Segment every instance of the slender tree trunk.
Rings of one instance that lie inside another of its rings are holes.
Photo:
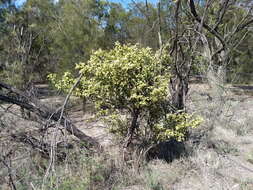
[[[173,79],[171,79],[170,84],[170,90],[172,98],[171,102],[175,109],[178,110],[185,110],[186,98],[188,91],[188,78],[180,78],[176,77],[173,81]]]
[[[139,110],[134,110],[131,114],[132,118],[131,125],[129,129],[128,128],[127,139],[125,146],[126,147],[127,147],[131,144],[133,136],[133,135],[135,131],[138,127],[138,126]]]
[[[87,110],[86,109],[87,99],[88,98],[84,97],[82,99],[82,108],[83,114],[85,114]]]

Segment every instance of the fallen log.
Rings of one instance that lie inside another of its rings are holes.
[[[5,102],[8,103],[15,104],[19,106],[24,109],[28,110],[36,115],[40,118],[42,118],[46,120],[52,120],[57,122],[61,125],[72,135],[73,135],[79,139],[84,145],[88,150],[91,146],[97,150],[102,150],[102,148],[98,142],[93,138],[87,135],[77,128],[66,116],[62,115],[60,111],[51,110],[51,109],[41,103],[41,101],[36,98],[32,97],[29,97],[26,93],[19,90],[9,85],[2,82],[0,82],[0,91],[4,92],[4,90],[8,92],[6,93],[0,93],[0,100]],[[9,96],[5,94],[13,94],[16,96]]]

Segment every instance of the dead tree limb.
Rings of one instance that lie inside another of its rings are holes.
[[[80,130],[65,116],[61,117],[61,113],[58,111],[54,112],[56,111],[50,109],[46,106],[42,104],[39,100],[33,97],[30,97],[23,92],[9,85],[2,82],[0,82],[0,88],[4,89],[9,92],[7,93],[15,94],[15,97],[11,96],[7,96],[4,94],[0,94],[0,100],[5,102],[8,103],[15,104],[35,114],[40,118],[42,118],[46,120],[52,120],[60,123],[70,134],[76,136],[80,141],[84,142],[86,148],[94,147],[96,149],[101,150],[101,147],[99,143],[93,138],[85,134]],[[24,99],[27,101],[22,101]]]

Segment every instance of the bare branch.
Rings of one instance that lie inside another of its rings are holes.
[[[222,3],[222,5],[218,13],[217,21],[214,27],[213,28],[214,32],[215,31],[219,28],[218,27],[221,23],[225,14],[229,4],[228,5],[229,1],[230,0],[224,0]]]
[[[203,27],[216,37],[218,38],[218,39],[221,43],[224,49],[225,47],[226,49],[226,44],[223,38],[220,33],[215,30],[214,30],[208,25],[204,22],[203,23]],[[194,2],[194,0],[189,0],[189,4],[191,12],[191,13],[196,21],[200,23],[201,23],[201,19],[197,13]]]

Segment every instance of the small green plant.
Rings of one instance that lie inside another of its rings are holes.
[[[88,185],[87,181],[84,181],[86,180],[81,178],[75,177],[70,177],[68,178],[63,180],[63,181],[60,185],[58,189],[61,190],[71,190],[69,189],[76,190],[83,190],[88,189]]]
[[[253,164],[253,150],[251,150],[247,157],[247,161],[252,164]]]
[[[243,190],[251,190],[253,186],[253,180],[251,179],[247,179],[245,181],[241,182],[240,183],[240,189]]]
[[[155,171],[150,170],[152,171],[148,170],[147,172],[148,172],[146,176],[146,182],[150,189],[153,190],[164,190],[163,186],[161,185],[158,179],[158,177],[156,173],[153,172]]]

